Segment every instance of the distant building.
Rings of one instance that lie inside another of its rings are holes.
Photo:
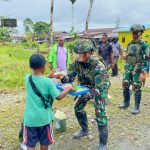
[[[62,31],[57,31],[59,32],[54,32],[55,40],[57,41],[61,35],[63,37],[65,41],[67,41],[71,39],[71,37],[68,32],[64,31],[60,32]]]
[[[132,39],[132,32],[130,31],[130,27],[122,27],[122,28],[114,30],[113,31],[114,33],[118,33],[119,37],[119,42],[122,44],[123,48],[126,48],[128,44]],[[148,44],[150,44],[150,24],[146,24],[144,25],[146,29],[142,36],[142,40],[147,41]]]
[[[25,38],[25,35],[21,34],[17,32],[13,33],[9,33],[10,37],[11,40],[13,44],[20,43],[22,42],[23,38]]]
[[[102,34],[105,33],[109,36],[107,37],[112,37],[113,32],[111,32],[117,28],[100,28],[98,29],[88,29],[87,34],[88,37],[92,39],[99,39],[99,41],[102,37]],[[84,37],[84,30],[83,32],[81,32],[77,35],[81,38]]]

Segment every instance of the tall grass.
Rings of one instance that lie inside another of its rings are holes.
[[[28,50],[24,50],[24,48],[20,45],[14,46],[10,45],[4,46],[0,45],[0,89],[14,89],[19,88],[24,86],[24,78],[25,74],[30,72],[29,65],[28,67],[28,62],[29,58],[35,51]]]

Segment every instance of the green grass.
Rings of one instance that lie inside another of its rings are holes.
[[[109,141],[115,143],[118,138],[116,133],[120,133],[122,132],[130,137],[129,133],[132,132],[132,139],[137,138],[136,134],[133,129],[142,124],[148,124],[149,118],[149,114],[148,110],[149,102],[147,101],[149,96],[149,89],[144,88],[144,96],[147,96],[143,100],[146,105],[142,105],[142,113],[138,117],[138,118],[130,116],[129,111],[121,111],[118,108],[119,103],[121,103],[122,99],[122,95],[121,80],[123,79],[117,78],[110,78],[112,83],[109,93],[113,98],[109,100],[108,107],[108,115],[109,121],[111,125],[110,135]],[[36,52],[36,50],[26,49],[21,45],[15,45],[17,46],[10,45],[4,46],[0,45],[0,90],[8,89],[11,90],[16,90],[24,87],[24,78],[25,74],[30,73],[30,70],[28,62],[29,58],[32,54]],[[14,150],[18,149],[19,145],[18,134],[20,129],[20,125],[22,121],[25,101],[25,97],[24,93],[20,94],[20,90],[19,92],[15,92],[10,96],[6,94],[10,100],[17,100],[16,102],[10,103],[5,103],[1,105],[0,114],[0,149],[7,150]],[[65,99],[59,102],[57,100],[54,104],[54,109],[62,110],[68,112],[67,117],[70,116],[69,120],[73,117],[69,115],[73,112],[74,101],[72,96],[67,96]],[[78,124],[73,121],[71,124],[71,128],[65,133],[71,136],[73,136],[69,133],[71,129],[71,133],[78,128]],[[89,102],[88,106],[86,108],[89,114],[94,116],[94,111],[93,102]],[[40,45],[40,52],[44,53],[46,57],[47,54],[45,53],[47,50],[46,46]],[[119,69],[123,72],[124,63],[122,60],[119,60]],[[96,125],[90,124],[90,128],[94,128]],[[45,75],[51,71],[47,68]],[[56,134],[57,140],[60,135]],[[75,55],[73,55],[72,62],[74,59]],[[15,98],[16,93],[19,95]],[[131,104],[133,109],[133,102]],[[125,121],[127,117],[128,121]],[[64,142],[65,147],[66,143]]]
[[[3,89],[16,89],[22,87],[23,87],[24,83],[24,78],[25,74],[30,72],[29,66],[28,63],[29,57],[36,51],[32,50],[24,50],[24,49],[21,45],[13,46],[12,45],[6,46],[2,46],[1,44],[0,49],[0,88]]]
[[[24,79],[25,75],[31,72],[30,67],[29,69],[29,64],[28,62],[30,57],[33,53],[37,52],[37,49],[26,49],[22,46],[24,45],[13,45],[9,44],[5,46],[1,44],[0,47],[0,90],[5,90],[3,89],[12,90],[16,90],[24,87]],[[39,46],[40,52],[45,55],[46,59],[48,54],[48,49],[46,44],[42,44],[40,45]],[[124,64],[123,60],[119,60],[119,70],[123,71],[123,68]],[[47,67],[45,74],[45,75],[50,73],[50,71]],[[75,58],[75,55],[71,55],[71,58],[72,62]]]

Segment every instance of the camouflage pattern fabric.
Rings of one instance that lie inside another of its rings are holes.
[[[123,78],[123,86],[124,90],[127,89],[129,89],[131,83],[133,86],[133,90],[135,91],[135,95],[136,93],[141,91],[142,83],[139,78],[140,78],[140,74],[146,72],[147,62],[149,54],[149,49],[148,45],[144,42],[140,40],[136,43],[132,42],[130,42],[127,48],[127,58],[125,68],[125,72]],[[137,45],[139,46],[136,46]]]
[[[130,29],[130,31],[134,32],[139,31],[140,31],[144,32],[145,30],[145,26],[144,26],[140,24],[137,24],[133,25]]]
[[[93,51],[94,49],[94,45],[91,40],[87,40],[89,39],[85,40],[86,39],[83,40],[82,40],[75,46],[74,51],[75,53],[80,54],[85,53],[89,51]]]
[[[72,64],[70,71],[69,71],[67,76],[65,76],[62,80],[63,83],[69,82],[73,82],[76,76],[77,76],[79,84],[86,86],[90,88],[90,92],[86,94],[78,96],[76,99],[75,108],[75,113],[80,125],[81,125],[82,129],[88,128],[87,124],[87,120],[86,113],[84,110],[84,108],[89,100],[91,99],[95,99],[95,105],[94,103],[95,109],[96,120],[99,128],[100,126],[104,125],[107,125],[106,107],[107,103],[108,94],[108,90],[110,86],[110,84],[108,76],[106,70],[104,66],[100,61],[95,59],[92,57],[90,57],[87,63],[83,63],[76,61]]]

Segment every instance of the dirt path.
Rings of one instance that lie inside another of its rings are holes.
[[[133,95],[131,98],[131,107],[127,110],[120,110],[118,107],[122,100],[122,93],[121,84],[122,76],[115,78],[111,78],[112,86],[109,93],[113,97],[109,101],[108,109],[109,127],[109,146],[108,150],[150,150],[150,93],[150,89],[143,89],[143,95],[141,107],[141,113],[136,116],[131,115],[130,111],[131,112],[134,106]],[[95,120],[94,110],[93,106],[93,102],[89,102],[86,108],[88,113],[89,123],[90,137],[86,137],[80,140],[73,140],[72,135],[75,131],[79,129],[79,127],[76,118],[75,119],[73,108],[74,102],[72,97],[68,96],[64,101],[55,103],[55,108],[65,112],[68,118],[67,121],[67,131],[64,133],[55,133],[55,143],[51,146],[50,150],[95,150],[97,146],[98,142],[98,138],[97,127]],[[18,134],[20,127],[20,122],[21,124],[24,108],[24,100],[25,98],[24,91],[18,91],[13,93],[1,92],[0,95],[0,107],[1,105],[0,114],[0,150],[18,150],[19,148]],[[150,83],[149,79],[146,83]]]

